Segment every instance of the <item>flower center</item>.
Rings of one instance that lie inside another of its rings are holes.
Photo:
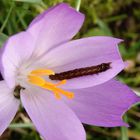
[[[44,80],[42,76],[47,76],[56,74],[54,73],[55,72],[49,69],[38,69],[31,71],[28,76],[28,80],[30,84],[31,83],[32,84],[48,90],[53,92],[56,98],[59,99],[61,98],[61,94],[65,96],[69,99],[72,99],[74,97],[74,93],[67,91],[66,91],[58,87],[65,84],[66,84],[67,81],[65,80],[63,80],[55,84],[47,81],[45,79]]]

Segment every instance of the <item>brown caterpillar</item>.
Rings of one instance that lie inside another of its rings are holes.
[[[72,70],[59,73],[55,73],[55,75],[51,75],[48,77],[52,80],[62,80],[75,78],[83,76],[91,75],[100,73],[105,71],[111,68],[110,65],[112,63],[108,62],[110,63],[104,63],[94,66],[81,68]]]

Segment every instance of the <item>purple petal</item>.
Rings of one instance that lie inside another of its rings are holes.
[[[123,114],[134,104],[139,101],[140,101],[140,98],[135,95],[127,86],[119,82],[114,80],[109,80],[111,81],[107,82],[104,84],[92,87],[85,89],[80,89],[70,90],[75,93],[75,97],[73,100],[69,100],[65,99],[64,100],[69,107],[71,107],[76,114],[83,123],[99,126],[111,127],[118,126],[127,126],[127,125],[122,119]]]
[[[51,48],[56,47],[56,46],[69,40],[77,33],[81,26],[84,20],[84,15],[79,12],[78,12],[67,4],[63,3],[62,3],[52,8],[40,15],[35,19],[33,21],[29,27],[28,30],[36,39],[36,46],[35,55],[39,56],[43,54],[48,50]]]
[[[25,90],[21,95],[21,99],[24,106],[27,112],[31,118],[36,127],[45,140],[86,140],[85,132],[82,125],[80,121],[70,109],[60,100],[55,99],[55,97],[51,95],[52,94],[44,90],[38,89],[33,89],[32,91],[30,90]]]
[[[0,81],[0,91],[1,89],[0,94],[0,136],[3,133],[10,123],[14,117],[18,109],[19,105],[20,102],[14,97],[10,90],[7,86],[4,81]]]
[[[97,37],[91,37],[73,41],[66,43],[55,49],[54,49],[46,55],[41,59],[37,62],[47,67],[53,70],[57,73],[75,69],[85,67],[91,66],[95,66],[103,63],[107,63],[111,62],[111,68],[101,73],[88,76],[84,76],[79,78],[75,78],[68,80],[67,79],[67,84],[64,85],[64,88],[72,88],[70,89],[78,88],[82,88],[89,87],[103,83],[111,79],[119,73],[124,67],[124,63],[119,53],[118,46],[117,47],[118,43],[122,40],[110,37],[105,37],[99,36]]]
[[[9,38],[5,44],[1,51],[0,61],[1,66],[0,66],[2,74],[7,83],[10,88],[13,88],[15,85],[15,78],[17,74],[17,70],[19,70],[19,66],[24,63],[24,61],[28,60],[30,57],[33,51],[34,43],[33,39],[31,35],[32,34],[30,34],[26,32],[21,32]]]
[[[35,25],[34,24],[38,23],[36,22],[41,22],[40,19],[41,21],[43,17],[44,18],[48,12],[49,12],[58,6],[61,5],[61,4],[57,5],[56,5],[47,9],[47,10],[40,14],[35,17],[30,24],[28,28],[33,28],[31,27]],[[38,28],[39,28],[39,27],[38,26]],[[41,28],[41,27],[40,26],[40,28]]]

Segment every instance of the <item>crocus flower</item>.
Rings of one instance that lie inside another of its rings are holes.
[[[60,4],[51,8],[35,18],[31,23],[26,31],[24,31],[10,37],[2,48],[0,61],[1,63],[1,70],[4,80],[0,82],[0,134],[2,134],[12,120],[18,109],[21,100],[24,107],[34,124],[36,128],[40,133],[44,140],[85,140],[86,138],[85,132],[82,123],[90,124],[92,125],[109,127],[120,126],[128,126],[122,119],[122,115],[129,109],[131,105],[139,101],[139,98],[125,85],[113,79],[125,66],[118,50],[118,44],[122,41],[116,38],[103,36],[91,37],[70,41],[73,36],[78,32],[84,20],[84,15],[70,7],[64,3]]]

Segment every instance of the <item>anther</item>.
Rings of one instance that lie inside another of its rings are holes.
[[[29,75],[28,78],[30,83],[34,84],[35,85],[41,86],[45,84],[46,82],[44,79],[38,76],[34,75]]]
[[[32,84],[48,90],[53,92],[55,97],[58,99],[61,99],[61,96],[60,95],[62,94],[66,96],[67,98],[72,99],[74,97],[74,93],[67,91],[66,91],[62,89],[57,87],[65,84],[66,84],[67,81],[63,79],[63,80],[55,84],[56,83],[53,83],[49,82],[42,78],[44,77],[41,76],[50,75],[54,74],[55,73],[51,70],[37,69],[39,70],[34,70],[29,73],[28,78],[28,82]]]
[[[53,71],[49,69],[36,69],[38,70],[34,70],[29,74],[34,75],[41,76],[50,75],[54,75],[55,74],[54,71]]]

